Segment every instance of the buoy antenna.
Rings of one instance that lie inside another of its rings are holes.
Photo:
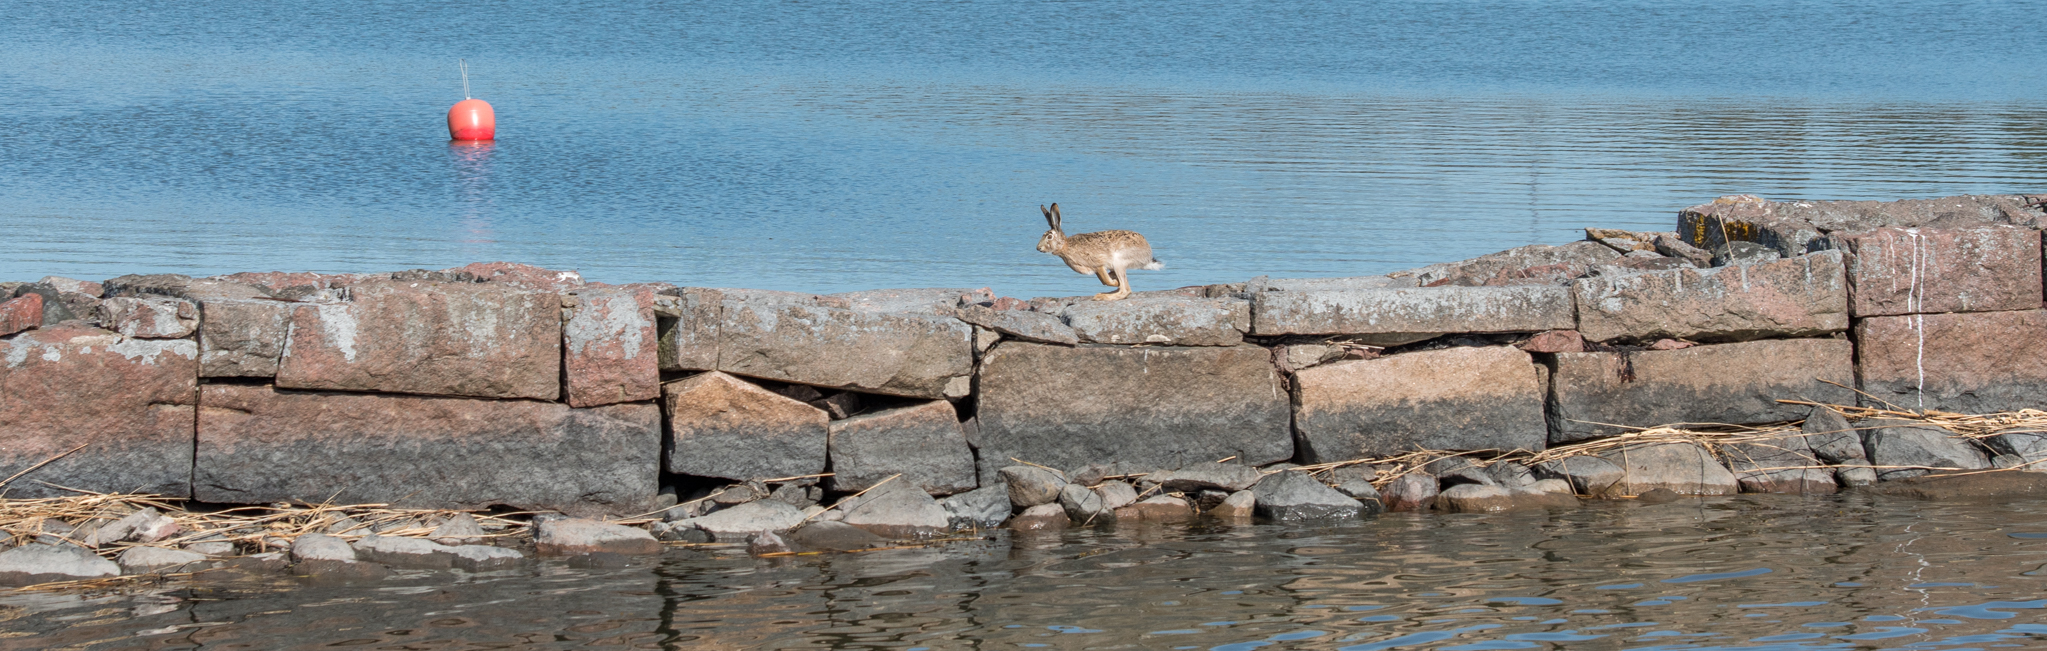
[[[465,99],[471,99],[469,83],[467,72],[466,60],[458,59],[458,65],[461,71],[462,80],[464,88]]]

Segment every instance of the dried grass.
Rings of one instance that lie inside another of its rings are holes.
[[[169,538],[149,543],[117,542],[103,545],[95,551],[109,559],[134,546],[175,547],[194,542],[232,542],[242,551],[265,551],[267,540],[290,541],[308,533],[328,533],[352,540],[371,534],[396,537],[430,538],[434,523],[452,516],[458,511],[393,508],[385,504],[244,506],[214,511],[187,510],[183,500],[148,494],[109,494],[67,488],[74,496],[20,499],[0,498],[0,533],[11,545],[27,544],[44,535],[80,543],[87,530],[105,526],[143,508],[153,508],[176,521],[180,530]],[[520,535],[527,526],[518,513],[496,514],[470,512],[491,538]],[[61,522],[74,532],[68,536],[43,532],[43,524],[50,521]]]

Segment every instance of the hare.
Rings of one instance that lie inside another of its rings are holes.
[[[1116,291],[1096,294],[1094,300],[1118,300],[1128,297],[1131,291],[1126,270],[1134,267],[1150,270],[1162,269],[1164,264],[1154,258],[1147,240],[1136,232],[1117,230],[1084,233],[1068,237],[1062,232],[1059,206],[1055,203],[1048,208],[1040,207],[1051,228],[1041,239],[1037,246],[1038,251],[1058,256],[1077,273],[1096,275],[1104,285],[1116,287]]]

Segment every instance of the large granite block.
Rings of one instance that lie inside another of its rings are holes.
[[[1392,455],[1419,449],[1446,450],[1542,450],[1548,435],[1543,413],[1545,390],[1529,354],[1512,347],[1464,347],[1402,354],[1376,359],[1333,363],[1297,371],[1294,384],[1294,425],[1302,458],[1308,464]]]
[[[1417,341],[1449,333],[1501,333],[1572,329],[1576,327],[1570,291],[1559,285],[1488,287],[1378,288],[1294,290],[1270,289],[1253,293],[1251,334],[1263,336],[1286,335],[1373,335],[1385,346]]]
[[[666,468],[673,473],[740,480],[791,477],[822,473],[827,465],[828,417],[825,411],[724,373],[708,372],[664,385],[664,405],[668,415],[669,441]]]
[[[864,490],[896,474],[903,474],[897,481],[909,482],[931,495],[949,495],[974,489],[977,485],[975,461],[954,407],[946,400],[934,400],[907,407],[880,411],[831,422],[828,448],[833,475],[827,482],[831,490],[849,492]]]
[[[347,302],[299,305],[292,314],[289,340],[281,359],[275,383],[281,388],[337,390],[499,398],[559,399],[560,395],[562,327],[558,294],[527,291],[496,283],[460,283],[375,281],[351,285]]]
[[[1856,233],[1884,227],[1970,228],[2001,223],[2039,229],[2047,219],[2047,211],[2028,197],[2012,195],[1971,195],[1887,202],[1865,201],[1768,201],[1745,195],[1718,198],[1713,203],[1685,208],[1679,215],[1678,235],[1689,244],[1709,251],[1719,248],[1729,241],[1750,241],[1770,247],[1786,257],[1832,248],[1829,233]]]
[[[974,361],[971,326],[955,320],[827,307],[812,302],[752,299],[728,294],[722,304],[717,337],[717,369],[730,374],[870,393],[921,398],[959,398],[969,394]]]
[[[198,333],[202,377],[274,377],[289,333],[291,314],[297,304],[282,301],[258,299],[204,299],[199,302],[201,317]]]
[[[572,407],[585,407],[656,399],[660,393],[660,375],[654,289],[647,287],[628,288],[582,287],[574,297],[575,304],[562,324],[563,344],[564,396]]]
[[[77,448],[77,450],[9,483],[7,497],[24,498],[76,495],[51,485],[103,492],[140,492],[176,497],[189,497],[192,462],[193,411],[199,354],[193,341],[128,339],[108,331],[73,325],[30,331],[0,341],[0,479]]]
[[[2047,408],[2047,311],[2024,311],[1891,316],[1860,319],[1856,325],[1857,365],[1861,389],[1878,400],[1909,409],[1933,409],[1974,414],[2030,408]],[[1867,406],[1883,406],[1866,397]]]
[[[1836,238],[1850,255],[1846,263],[1851,309],[1857,317],[1928,313],[1969,312],[2038,309],[2042,300],[2042,259],[2040,231],[2003,225],[1974,228],[1886,228]]]
[[[1663,351],[1556,353],[1549,407],[1551,445],[1623,433],[1625,427],[1650,427],[1682,423],[1747,424],[1803,419],[1808,407],[1776,403],[1777,399],[1796,399],[1843,405],[1853,400],[1852,346],[1842,339],[1792,339],[1722,344]]]
[[[1072,347],[1005,341],[984,354],[978,380],[977,407],[979,461],[983,477],[995,477],[995,470],[1014,463],[1011,458],[1058,468],[1107,463],[1133,471],[1168,469],[1235,456],[1237,463],[1255,465],[1287,460],[1293,456],[1288,399],[1267,349],[1253,346],[1221,347],[1137,347],[1090,345]]]
[[[1078,301],[1066,306],[1060,315],[1083,342],[1110,344],[1156,344],[1178,346],[1234,346],[1243,343],[1243,333],[1250,327],[1249,302],[1240,299],[1188,297],[1168,294],[1141,296],[1115,301]]]
[[[227,503],[268,503],[282,501],[391,504],[422,508],[479,509],[497,505],[582,515],[629,515],[647,511],[658,488],[661,417],[658,407],[650,404],[615,405],[582,410],[545,402],[282,391],[267,386],[208,385],[201,394],[196,465],[191,476],[197,500]]]
[[[1688,268],[1581,278],[1572,283],[1580,331],[1587,340],[1600,341],[1681,338],[1728,341],[1773,337],[1815,336],[1846,330],[1849,325],[1842,258],[1839,251],[1826,251],[1772,262],[1705,269]]]

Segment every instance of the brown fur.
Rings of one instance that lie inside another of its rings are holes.
[[[1156,269],[1161,265],[1153,257],[1148,241],[1141,235],[1133,231],[1114,230],[1085,233],[1068,237],[1063,234],[1059,209],[1056,203],[1048,209],[1041,207],[1051,229],[1042,238],[1037,247],[1039,251],[1059,256],[1069,267],[1079,273],[1096,275],[1102,284],[1117,287],[1116,291],[1095,295],[1097,300],[1117,300],[1127,297],[1131,291],[1126,271],[1131,267]]]

